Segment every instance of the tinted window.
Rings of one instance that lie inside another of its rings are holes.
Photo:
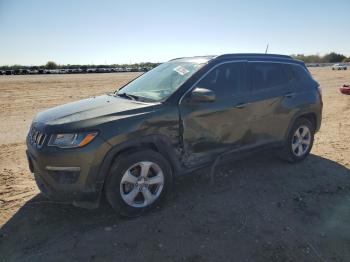
[[[293,66],[293,70],[295,75],[295,78],[299,80],[305,79],[310,77],[310,73],[305,69],[300,66]]]
[[[283,65],[283,67],[285,71],[290,82],[293,81],[298,80],[299,78],[296,72],[296,69],[298,66],[288,64],[284,64],[286,65]]]
[[[294,77],[294,73],[292,69],[288,69],[288,65],[277,63],[267,63],[250,63],[250,77],[253,90],[262,90],[281,86],[281,87],[289,83]]]
[[[214,69],[199,82],[198,86],[202,88],[206,88],[211,90],[215,92],[217,98],[221,98],[225,97],[229,95],[236,95],[241,92],[245,90],[245,63],[235,62],[237,63],[228,63],[221,65]]]

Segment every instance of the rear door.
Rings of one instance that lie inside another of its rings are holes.
[[[231,149],[233,147],[237,147],[245,145],[248,141],[247,108],[243,105],[247,99],[248,94],[247,81],[247,65],[246,61],[241,61],[237,62],[226,62],[213,68],[200,80],[194,85],[197,87],[209,89],[215,92],[216,100],[212,102],[198,102],[191,100],[191,92],[188,93],[181,102],[179,106],[183,127],[183,141],[186,152],[186,158],[188,166],[195,166],[212,159],[216,155]]]
[[[289,101],[295,96],[293,82],[292,70],[289,69],[290,65],[276,62],[264,62],[260,61],[256,62],[248,62],[248,74],[250,90],[249,102],[251,113],[249,116],[249,120],[252,134],[252,144],[265,144],[282,142],[290,120],[291,111],[294,108],[290,106]]]

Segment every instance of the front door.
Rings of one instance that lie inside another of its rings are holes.
[[[217,155],[233,148],[243,146],[248,143],[250,134],[248,123],[246,120],[249,113],[249,107],[244,106],[248,98],[247,77],[247,63],[243,61],[238,62],[226,62],[212,68],[195,86],[196,87],[212,90],[215,94],[215,101],[210,102],[200,101],[194,101],[191,97],[191,91],[186,95],[179,106],[183,129],[182,134],[185,153],[185,163],[189,166],[196,166],[208,161],[213,160]]]

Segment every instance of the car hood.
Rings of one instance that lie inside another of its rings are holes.
[[[103,119],[107,118],[115,120],[119,118],[124,118],[133,115],[137,115],[153,111],[155,103],[143,103],[118,97],[111,95],[103,95],[78,101],[55,107],[39,113],[34,120],[39,125],[51,126],[56,125],[66,125],[79,122],[85,122],[89,120],[93,120],[94,125],[101,123]]]

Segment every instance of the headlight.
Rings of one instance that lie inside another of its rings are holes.
[[[71,148],[82,147],[88,144],[96,137],[98,133],[96,132],[83,132],[79,133],[71,133],[53,134],[50,138],[48,145],[51,146],[55,146],[61,148]]]

